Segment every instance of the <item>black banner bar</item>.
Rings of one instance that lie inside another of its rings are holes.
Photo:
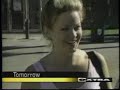
[[[34,78],[45,77],[84,77],[84,79],[87,75],[87,73],[85,72],[2,72],[2,77],[10,77],[14,78],[12,77],[19,78],[25,78],[23,77],[27,78],[31,78],[29,77],[33,78],[32,77]]]

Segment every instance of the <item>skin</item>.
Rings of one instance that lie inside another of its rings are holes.
[[[83,51],[78,49],[78,46],[80,42],[82,35],[81,20],[79,11],[68,11],[59,15],[53,25],[52,30],[50,30],[50,34],[52,37],[52,39],[54,47],[52,53],[46,57],[42,60],[41,61],[43,65],[46,69],[48,71],[78,71],[82,71],[87,72],[88,66],[88,58],[87,54]]]

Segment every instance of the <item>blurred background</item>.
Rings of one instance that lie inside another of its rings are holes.
[[[41,15],[42,9],[48,0],[1,0],[1,19],[2,39],[2,57],[3,71],[24,71],[27,67],[33,63],[34,63],[42,58],[51,52],[51,49],[48,44],[49,42],[43,36],[41,32],[42,30],[41,19]],[[84,5],[86,14],[84,21],[82,23],[83,33],[83,37],[80,44],[79,48],[80,48],[87,51],[95,50],[99,52],[105,56],[110,72],[110,74],[113,79],[113,87],[115,87],[119,78],[119,21],[118,23],[119,17],[119,7],[118,9],[119,4],[119,0],[83,0]],[[3,85],[2,85],[4,89],[20,89],[20,87],[21,83],[3,83]]]

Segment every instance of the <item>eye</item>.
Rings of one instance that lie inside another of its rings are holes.
[[[76,31],[79,30],[81,26],[78,25],[74,27],[75,32]]]
[[[61,31],[68,31],[70,29],[66,27],[64,28],[62,28]]]

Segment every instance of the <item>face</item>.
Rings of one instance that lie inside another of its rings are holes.
[[[52,29],[53,29],[51,33],[53,41],[54,47],[60,50],[73,51],[75,51],[78,47],[82,34],[81,23],[80,17],[80,13],[77,11],[67,11],[69,12],[65,12],[59,15],[55,21],[53,26]]]

